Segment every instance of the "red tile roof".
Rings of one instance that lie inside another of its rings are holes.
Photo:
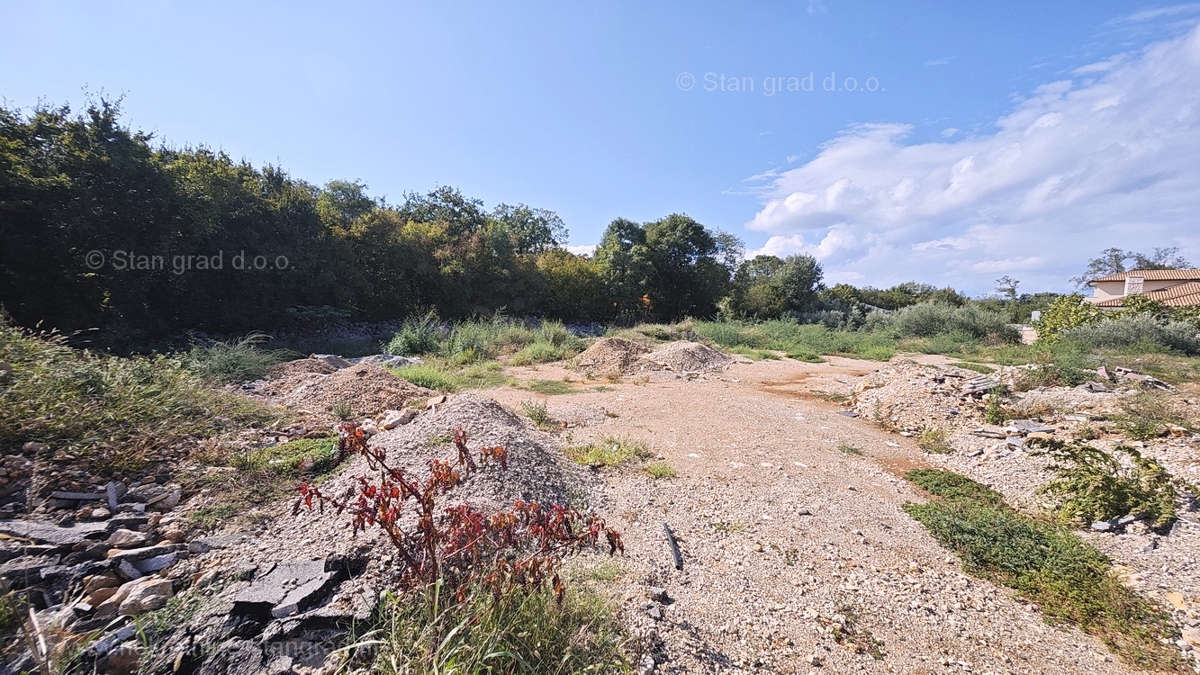
[[[1183,281],[1200,281],[1200,269],[1190,269],[1186,270],[1132,270],[1095,279],[1089,282],[1089,285],[1099,282],[1110,282],[1123,281],[1130,276],[1141,276],[1147,281],[1168,281],[1172,280]]]
[[[1158,301],[1169,307],[1200,306],[1200,281],[1184,283],[1164,289],[1142,293],[1147,299]],[[1095,303],[1095,306],[1103,308],[1118,308],[1123,306],[1124,297],[1118,297]]]

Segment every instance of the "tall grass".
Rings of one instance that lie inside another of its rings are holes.
[[[432,313],[422,317],[409,319],[386,346],[387,353],[402,355],[438,356],[452,363],[461,365],[486,361],[507,355],[515,366],[568,359],[580,350],[583,342],[557,321],[544,321],[535,327],[501,315],[485,320],[471,320],[442,325]]]
[[[186,437],[206,437],[228,427],[266,423],[278,414],[242,397],[213,389],[178,360],[161,356],[122,358],[77,351],[65,345],[62,337],[32,334],[0,322],[0,361],[10,364],[13,372],[0,376],[0,447],[17,447],[30,440],[86,454],[112,453],[113,457],[127,459],[152,450],[167,447]]]
[[[284,349],[265,349],[260,346],[270,338],[261,333],[252,333],[238,340],[212,342],[193,345],[191,349],[179,358],[185,367],[210,381],[220,383],[243,382],[262,378],[270,367],[282,362],[301,357],[299,353]]]
[[[821,355],[834,354],[881,361],[889,360],[896,352],[897,340],[882,332],[857,331],[832,329],[822,325],[800,324],[787,320],[775,320],[758,323],[739,321],[694,321],[694,329],[696,333],[725,348],[744,348],[773,350],[784,352],[790,357],[802,360],[818,360]]]

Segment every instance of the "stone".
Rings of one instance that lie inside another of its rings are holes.
[[[1105,393],[1110,391],[1108,387],[1100,383],[1092,381],[1088,381],[1075,387],[1076,390],[1097,393]]]
[[[235,613],[257,613],[256,608],[269,608],[271,615],[277,618],[283,618],[302,611],[328,592],[340,578],[339,572],[326,572],[324,560],[311,561],[286,561],[278,564],[266,574],[259,577],[233,598]]]
[[[131,561],[127,560],[121,560],[118,564],[118,570],[127,578],[133,580],[139,579],[144,575],[135,567]]]
[[[418,412],[414,409],[408,408],[401,411],[391,410],[383,413],[379,426],[384,430],[390,430],[402,425],[409,424],[416,416]]]
[[[129,530],[121,528],[113,532],[105,542],[108,546],[119,549],[127,549],[144,547],[148,541],[148,536],[144,533]]]
[[[182,545],[174,544],[169,545],[157,545],[125,550],[115,549],[110,552],[109,558],[115,562],[119,562],[123,560],[127,560],[131,562],[155,557],[178,551],[184,548]]]
[[[173,596],[173,585],[171,580],[158,577],[146,577],[126,583],[105,604],[111,603],[120,597],[116,614],[122,616],[136,616],[148,611],[159,609]]]
[[[1188,605],[1185,600],[1182,594],[1178,592],[1168,592],[1163,596],[1174,609],[1182,611],[1186,611],[1188,609]]]
[[[22,448],[22,452],[30,454],[39,454],[47,452],[50,449],[48,445],[38,442],[30,441],[23,444]]]
[[[97,607],[114,596],[119,591],[118,587],[106,587],[98,588],[86,594],[83,599],[83,602],[89,605],[93,608]]]
[[[180,502],[182,498],[182,486],[177,484],[166,485],[167,490],[163,495],[154,499],[148,500],[147,505],[152,508],[159,511],[169,511],[177,506]]]
[[[54,524],[43,521],[27,520],[0,520],[0,534],[16,538],[31,539],[40,543],[52,544],[58,546],[71,546],[84,541],[102,536],[107,530],[106,523],[77,523],[71,527],[60,527]]]
[[[105,493],[87,492],[59,491],[55,491],[50,493],[50,497],[56,499],[82,501],[91,501],[100,500],[105,498]]]
[[[665,604],[669,602],[670,600],[666,589],[661,587],[649,587],[647,590],[647,596],[648,598],[657,602]]]
[[[90,594],[99,589],[108,588],[116,588],[121,584],[115,573],[111,572],[106,572],[102,574],[86,576],[83,580],[83,591],[85,595]]]
[[[1091,524],[1091,529],[1098,532],[1107,532],[1111,531],[1115,529],[1113,523],[1106,521],[1096,521]]]
[[[661,621],[664,617],[662,609],[658,604],[648,606],[645,610],[647,615],[652,619],[656,621]]]
[[[354,364],[348,360],[336,355],[326,354],[312,354],[308,357],[314,359],[321,361],[334,368],[339,370],[351,367]]]
[[[127,493],[127,487],[122,483],[115,481],[110,481],[106,486],[106,496],[109,512],[117,512],[120,499]]]
[[[134,562],[132,564],[137,570],[143,574],[148,574],[160,571],[173,565],[177,562],[179,557],[177,553],[172,552],[164,555]]]
[[[109,509],[102,507],[92,507],[90,510],[90,515],[89,520],[105,520],[110,517],[111,513]]]
[[[162,534],[162,538],[170,543],[180,543],[185,537],[185,533],[181,530],[177,528],[166,529]]]

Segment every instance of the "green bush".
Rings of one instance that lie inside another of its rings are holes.
[[[378,608],[379,627],[361,638],[364,643],[378,641],[380,645],[367,669],[375,673],[414,675],[520,673],[559,674],[601,672],[627,672],[629,668],[624,656],[630,638],[616,620],[614,607],[593,590],[569,590],[560,605],[549,590],[519,591],[497,597],[476,588],[458,600],[437,586],[402,596],[386,595]]]
[[[458,383],[451,373],[430,365],[421,364],[405,366],[398,368],[388,369],[395,375],[415,385],[437,391],[449,392],[458,390]]]
[[[245,382],[263,377],[270,368],[279,363],[301,357],[299,353],[288,350],[269,350],[258,347],[270,338],[262,333],[252,333],[238,340],[212,342],[202,345],[195,345],[179,359],[185,367],[212,382],[222,383]]]
[[[440,322],[435,313],[430,312],[419,318],[410,318],[405,320],[399,332],[389,341],[384,350],[388,355],[414,356],[434,353],[439,349],[442,336]]]
[[[988,312],[972,306],[957,307],[931,303],[921,303],[896,310],[890,323],[890,328],[902,337],[928,338],[940,335],[960,333],[976,340],[988,339],[1010,344],[1017,344],[1020,340],[1019,332],[1008,324],[1006,317],[998,313]]]
[[[1042,311],[1040,320],[1032,324],[1038,335],[1037,342],[1042,343],[1052,343],[1058,340],[1063,332],[1100,322],[1104,318],[1102,310],[1092,304],[1086,302],[1081,294],[1071,294],[1056,299],[1049,307]]]
[[[618,438],[609,436],[586,445],[570,447],[565,450],[567,457],[578,463],[588,465],[612,467],[627,463],[648,459],[654,455],[644,442]]]
[[[1143,351],[1155,351],[1166,348],[1190,355],[1200,354],[1200,331],[1192,324],[1179,321],[1164,322],[1148,314],[1123,316],[1061,331],[1059,339],[1074,343],[1090,349],[1114,349],[1135,346],[1141,346]]]

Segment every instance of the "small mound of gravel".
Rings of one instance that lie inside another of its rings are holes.
[[[651,350],[636,342],[622,338],[601,338],[578,356],[576,362],[578,366],[594,373],[601,375],[615,374],[620,375],[632,373],[638,370],[638,358]]]
[[[294,388],[284,391],[279,398],[280,403],[303,412],[332,415],[332,410],[336,405],[344,403],[350,406],[351,415],[358,418],[373,416],[385,410],[402,408],[409,400],[429,395],[429,391],[402,380],[380,367],[368,364],[359,364],[327,375],[315,374],[304,375]]]
[[[335,372],[336,368],[324,361],[312,358],[303,358],[278,364],[270,368],[267,373],[268,379],[286,379],[309,374],[319,374],[326,375]]]
[[[490,503],[494,508],[509,508],[515,500],[568,504],[581,508],[594,499],[592,493],[598,486],[592,474],[567,459],[562,453],[555,437],[536,429],[492,399],[472,394],[459,394],[421,414],[410,424],[377,434],[371,440],[371,444],[388,450],[389,464],[420,475],[427,475],[427,462],[431,457],[452,462],[458,457],[450,439],[457,428],[467,431],[469,449],[477,460],[480,447],[504,446],[509,452],[508,470],[490,466],[472,475],[451,494],[453,500],[467,500],[474,504]]]
[[[722,370],[732,363],[732,359],[724,354],[703,344],[686,341],[680,341],[667,344],[640,358],[639,361],[645,370],[655,370],[664,369],[676,372],[709,372]]]

